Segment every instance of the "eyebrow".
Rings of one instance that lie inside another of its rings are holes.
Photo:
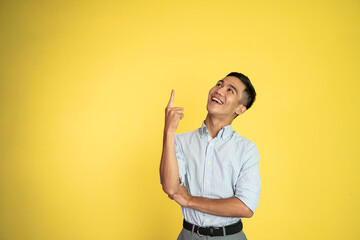
[[[231,84],[229,84],[231,88],[233,88],[234,89],[236,93],[238,93],[237,89]],[[225,82],[222,80],[217,81],[223,83]]]
[[[232,87],[236,92],[237,93],[238,93],[237,89],[233,86],[234,85],[229,84],[231,88]]]

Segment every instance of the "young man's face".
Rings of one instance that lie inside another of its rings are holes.
[[[218,81],[217,83],[209,92],[207,107],[208,112],[212,115],[217,116],[224,118],[229,118],[233,119],[237,114],[241,114],[246,111],[246,107],[238,102],[241,100],[243,90],[245,89],[245,85],[237,78],[232,76],[228,76],[223,79]]]

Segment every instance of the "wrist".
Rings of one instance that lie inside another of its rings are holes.
[[[167,129],[166,127],[164,130],[164,136],[169,137],[174,137],[175,135],[175,131]]]

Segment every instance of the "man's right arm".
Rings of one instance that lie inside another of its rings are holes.
[[[179,171],[178,166],[175,149],[175,132],[180,121],[184,116],[183,112],[183,108],[173,107],[174,97],[174,90],[172,90],[170,99],[165,111],[165,122],[163,142],[163,148],[161,161],[160,166],[160,176],[162,187],[165,193],[167,193],[170,197],[178,192],[179,188]]]

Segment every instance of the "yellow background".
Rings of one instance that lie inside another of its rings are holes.
[[[259,148],[262,189],[259,206],[252,219],[244,219],[244,231],[249,239],[299,240],[304,239],[360,239],[359,220],[360,172],[359,122],[360,4],[358,0],[346,1],[93,1],[0,1],[0,240],[56,240],[175,239],[181,229],[182,218],[179,206],[168,198],[161,190],[158,170],[161,153],[164,110],[169,98],[171,89],[175,88],[175,105],[183,107],[185,115],[177,132],[192,131],[200,126],[206,115],[206,103],[208,91],[218,80],[233,70],[249,75],[258,94],[257,100],[251,109],[234,121],[233,128],[240,134],[254,141]]]

